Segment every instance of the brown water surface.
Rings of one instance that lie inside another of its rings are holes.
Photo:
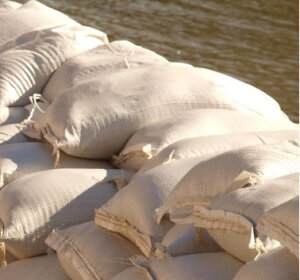
[[[299,9],[297,0],[169,0],[118,0],[40,0],[45,4],[66,13],[83,24],[97,28],[107,33],[110,41],[126,39],[155,51],[173,61],[187,62],[197,66],[209,68],[235,77],[261,89],[276,99],[292,120],[298,121],[298,109],[299,105],[298,92],[298,80],[299,74],[298,61],[298,17]]]

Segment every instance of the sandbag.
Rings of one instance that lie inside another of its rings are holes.
[[[1,1],[0,4],[0,13],[9,11],[10,10],[14,10],[19,8],[23,5],[22,4],[12,1]]]
[[[269,181],[263,184],[237,190],[229,193],[221,197],[213,202],[208,209],[202,206],[195,205],[193,213],[194,227],[205,228],[214,240],[226,251],[237,258],[245,262],[251,261],[260,254],[268,251],[273,248],[278,247],[279,242],[272,240],[267,236],[261,233],[256,227],[258,221],[266,212],[298,195],[299,191],[299,172]]]
[[[119,168],[135,171],[138,171],[145,163],[148,159],[154,156],[163,149],[175,142],[183,139],[188,138],[212,135],[218,135],[234,133],[263,131],[274,130],[297,130],[299,126],[284,118],[277,120],[267,118],[260,116],[235,111],[215,109],[202,109],[198,110],[194,110],[181,113],[174,117],[143,127],[133,134],[119,155],[113,157],[113,164]]]
[[[0,125],[2,126],[15,123],[19,123],[23,121],[28,116],[27,112],[24,108],[24,107],[19,106],[21,107],[0,107]]]
[[[66,15],[47,6],[35,0],[31,0],[23,5],[16,9],[12,9],[0,14],[0,45],[16,38],[19,36],[34,30],[39,30],[47,28],[56,27],[68,24],[80,25]],[[9,1],[5,1],[4,4],[8,2]]]
[[[299,194],[297,196],[271,210],[263,215],[259,222],[257,226],[258,230],[271,237],[279,241],[283,245],[287,247],[291,252],[299,258]]]
[[[181,256],[162,260],[148,260],[143,257],[139,256],[131,258],[134,267],[125,270],[111,280],[148,280],[163,279],[181,280],[186,279],[209,280],[231,280],[243,264],[226,253],[203,253],[201,254],[197,254]]]
[[[39,171],[56,168],[93,168],[97,169],[104,168],[113,168],[110,164],[104,161],[90,160],[82,159],[69,156],[63,153],[60,153],[59,158],[55,157],[52,153],[52,147],[46,143],[29,142],[23,143],[6,144],[0,145],[0,189],[7,184],[12,181],[27,174]]]
[[[34,123],[33,129],[36,130],[36,137],[43,137],[52,144],[55,148],[60,149],[71,155],[88,158],[109,159],[120,151],[133,133],[140,128],[144,126],[178,114],[183,111],[200,108],[218,108],[250,112],[275,118],[285,118],[277,102],[262,92],[246,84],[222,74],[207,69],[177,66],[170,64],[164,65],[146,66],[112,72],[99,78],[95,78],[72,88],[64,93],[54,100],[40,119]]]
[[[106,35],[100,31],[96,30],[92,28],[79,25],[70,25],[37,31],[33,31],[20,36],[15,40],[0,46],[0,106],[15,106],[26,105],[30,103],[29,96],[37,92],[41,92],[52,73],[67,59],[73,56],[107,42]]]
[[[282,131],[276,131],[239,133],[231,134],[207,136],[183,139],[168,146],[156,155],[145,162],[145,163],[137,173],[140,174],[155,167],[168,162],[200,155],[205,155],[213,153],[223,153],[227,151],[247,146],[257,145],[262,143],[269,144],[279,143],[285,140],[299,140],[299,130],[284,130]]]
[[[162,240],[162,242],[156,244],[156,249],[154,253],[156,257],[161,258],[173,257],[175,256],[200,253],[215,252],[223,251],[218,245],[210,236],[207,231],[199,228],[194,228],[192,224],[188,224],[186,225],[174,225],[166,234]]]
[[[46,248],[44,241],[48,234],[54,229],[59,229],[82,223],[93,219],[94,213],[94,209],[99,207],[106,202],[117,192],[118,182],[114,183],[114,179],[119,177],[128,182],[132,175],[131,173],[121,171],[112,169],[55,169],[28,174],[12,182],[0,191],[0,241],[3,241],[8,251],[19,258],[25,258],[35,256],[46,253]]]
[[[199,163],[188,172],[172,191],[162,206],[156,210],[157,218],[158,223],[166,213],[171,214],[171,219],[177,219],[177,224],[182,217],[184,219],[190,212],[189,208],[196,204],[207,206],[215,199],[231,191],[260,183],[272,179],[298,172],[299,168],[299,145],[295,142],[285,142],[277,144],[258,145],[236,149],[227,152],[208,159]]]
[[[24,127],[22,124],[14,123],[15,124],[10,124],[2,126],[0,126],[0,144],[4,144],[21,143],[31,141],[31,139],[21,132]]]
[[[267,280],[299,280],[299,263],[297,258],[292,254],[291,254],[287,248],[281,246],[267,253],[263,254],[256,260],[251,261],[242,267],[235,276],[232,280],[256,280],[260,279]]]
[[[67,280],[69,279],[59,263],[58,259],[56,254],[52,254],[48,256],[42,256],[14,262],[10,264],[5,267],[0,268],[0,279],[18,280],[39,280],[43,279],[52,280]]]
[[[158,225],[154,219],[155,209],[161,205],[178,182],[189,170],[202,159],[195,157],[196,158],[186,159],[167,164],[153,169],[139,176],[135,176],[127,186],[120,191],[107,203],[95,211],[95,224],[114,232],[120,233],[138,246],[143,253],[148,257],[154,253],[156,243],[161,241],[166,233],[171,228],[172,224],[167,220]]]
[[[46,240],[46,244],[52,249],[56,251],[60,262],[62,266],[71,279],[76,280],[95,280],[93,279],[109,280],[117,274],[130,266],[129,258],[136,254],[140,254],[139,250],[136,246],[126,239],[118,235],[101,228],[97,228],[91,221],[86,223],[82,224],[58,231],[53,231]]]
[[[52,76],[43,91],[43,97],[51,103],[51,102],[65,91],[75,86],[85,82],[93,78],[96,78],[107,73],[124,69],[129,69],[157,63],[165,63],[168,61],[161,56],[149,50],[136,45],[128,41],[115,41],[98,47],[74,57],[65,62]]]

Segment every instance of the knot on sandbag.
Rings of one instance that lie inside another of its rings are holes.
[[[115,155],[112,156],[112,164],[115,166],[120,168],[122,165],[123,164],[128,160],[135,157],[141,157],[139,158],[149,159],[153,157],[152,149],[150,143],[142,148],[142,150],[134,151],[122,154],[122,152],[119,156]]]
[[[155,246],[154,257],[160,259],[170,258],[171,256],[170,252],[169,252],[168,248],[166,248],[163,244],[159,243],[156,243]]]
[[[262,254],[267,252],[267,251],[264,245],[261,240],[257,237],[255,240],[255,248],[258,253],[256,257],[255,256],[255,260]]]
[[[113,178],[108,180],[103,180],[98,183],[100,184],[113,183],[115,184],[118,191],[122,189],[123,187],[127,185],[127,183],[124,178],[120,177],[121,176],[117,176]]]
[[[2,267],[7,265],[6,260],[6,249],[5,244],[4,242],[0,242],[0,266]]]

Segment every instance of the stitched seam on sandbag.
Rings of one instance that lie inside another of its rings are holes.
[[[78,257],[80,261],[84,264],[84,266],[88,272],[90,272],[92,277],[97,280],[103,280],[103,279],[100,275],[99,277],[94,267],[88,261],[84,256],[84,255],[79,249],[71,240],[71,239],[67,237],[63,237],[65,241],[70,247],[74,252],[76,257]],[[59,250],[66,249],[66,245],[65,244],[62,246],[60,246]],[[77,268],[76,269],[77,271]]]
[[[214,218],[209,218],[206,216],[197,211],[194,212],[194,217],[199,219],[203,221],[209,222],[214,224],[214,227],[204,227],[208,229],[229,230],[239,234],[246,234],[250,232],[253,227],[252,223],[247,219],[243,216],[232,212],[227,211],[223,211],[225,216],[227,212],[233,214],[238,217],[245,221],[250,225],[252,226],[248,227],[235,222],[229,221],[231,220],[226,219],[226,217]],[[226,227],[229,225],[233,227],[230,228]],[[217,223],[217,224],[214,223],[218,222]]]
[[[96,225],[98,225],[111,231],[113,231],[117,232],[124,236],[124,235],[123,235],[124,231],[130,235],[125,235],[126,239],[127,238],[130,240],[139,247],[142,252],[148,257],[151,253],[152,244],[150,236],[144,233],[140,232],[137,228],[130,224],[127,220],[116,217],[101,209],[100,210],[96,210],[96,214],[97,220],[95,220]],[[150,240],[150,244],[143,238],[144,236]],[[133,237],[137,237],[136,241]]]

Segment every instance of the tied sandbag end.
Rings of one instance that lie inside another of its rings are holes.
[[[126,153],[120,153],[119,156],[115,155],[112,156],[112,158],[111,163],[115,166],[119,168],[121,168],[126,162],[127,161],[135,157],[140,158],[147,160],[152,158],[153,156],[153,152],[150,143],[142,148],[142,150],[139,150]]]

